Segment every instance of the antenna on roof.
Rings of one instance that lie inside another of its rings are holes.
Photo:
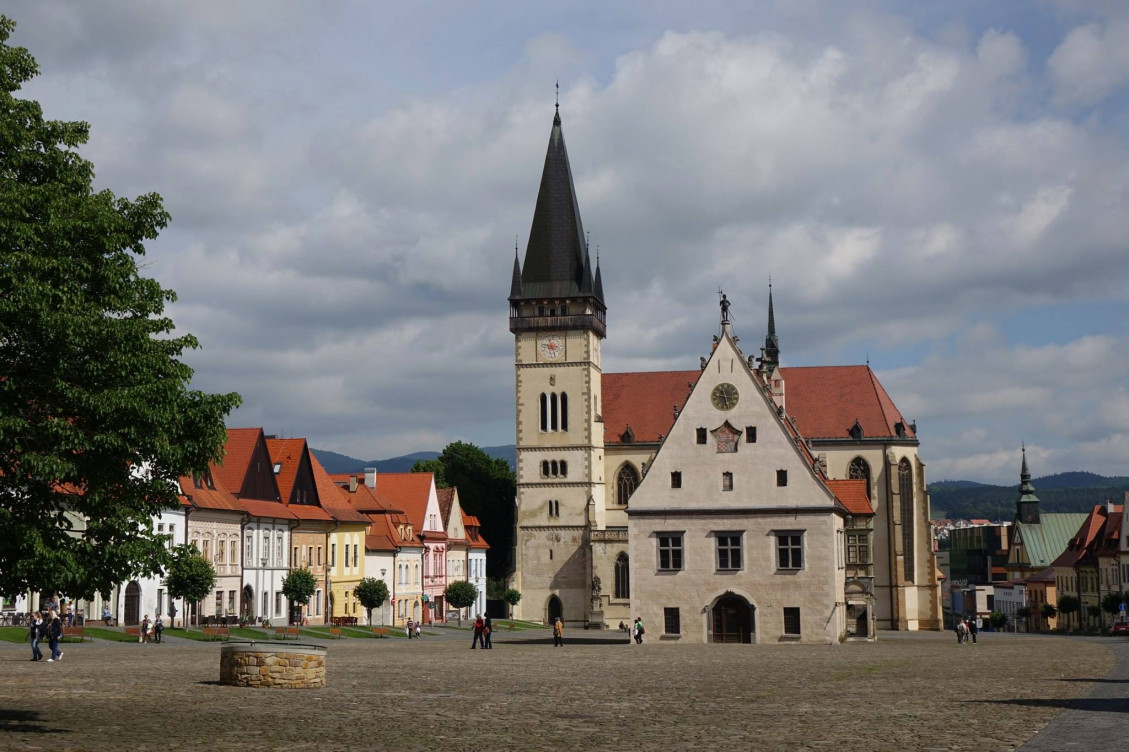
[[[555,103],[555,107],[558,114],[559,114],[559,79],[557,79],[555,85],[556,90]]]

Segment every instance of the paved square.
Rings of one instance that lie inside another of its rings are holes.
[[[570,644],[558,649],[546,644],[506,643],[518,638],[501,634],[493,651],[472,651],[461,634],[417,640],[345,640],[329,644],[328,688],[317,690],[253,690],[218,686],[219,646],[178,641],[155,645],[102,643],[67,646],[65,659],[57,664],[30,663],[26,646],[0,645],[0,749],[140,750],[525,749],[582,750],[720,749],[765,750],[1010,750],[1026,740],[1061,710],[1058,701],[1080,696],[1113,667],[1113,653],[1102,644],[1071,639],[984,634],[979,645],[960,646],[947,634],[896,634],[877,642],[830,646],[766,645]]]

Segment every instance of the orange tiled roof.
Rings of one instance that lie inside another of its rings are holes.
[[[480,536],[480,523],[477,517],[464,514],[463,516],[464,528],[470,548],[489,549],[489,544]]]
[[[309,457],[320,506],[338,522],[371,524],[371,518],[357,511],[348,501],[344,492],[336,486],[314,454],[310,452]]]
[[[846,438],[857,419],[863,429],[864,438],[893,438],[897,436],[895,423],[902,422],[907,438],[915,438],[914,434],[869,366],[781,367],[781,374],[785,382],[787,415],[795,419],[798,432],[807,439]],[[629,425],[636,442],[655,442],[669,433],[674,421],[675,409],[682,410],[690,392],[690,384],[697,384],[701,370],[656,372],[604,373],[601,384],[602,396],[601,413],[604,421],[605,445],[622,444],[621,437]]]
[[[232,493],[238,494],[241,490],[256,446],[262,432],[262,428],[228,428],[225,446],[225,455],[221,463],[212,465],[213,473]]]
[[[394,552],[399,548],[387,534],[366,534],[365,539],[365,548],[369,551],[377,551]]]
[[[221,510],[243,512],[243,508],[235,497],[227,491],[220,479],[213,472],[212,479],[214,488],[208,488],[206,483],[202,480],[201,487],[197,488],[193,476],[181,476],[179,480],[181,488],[194,507],[201,509]]]
[[[310,504],[290,504],[285,507],[297,518],[303,520],[326,521],[331,521],[334,519],[327,511],[316,505]]]
[[[455,488],[437,488],[437,497],[444,529],[449,527],[451,511],[453,507],[455,492]]]
[[[853,515],[874,515],[874,509],[867,495],[867,481],[860,479],[828,480],[824,481],[847,511]]]
[[[301,459],[306,450],[306,440],[302,438],[290,438],[288,439],[270,439],[266,440],[272,463],[279,465],[279,472],[274,475],[283,501],[289,502],[293,489]]]
[[[1106,506],[1102,504],[1093,507],[1076,534],[1071,538],[1062,554],[1052,562],[1052,567],[1071,567],[1085,557],[1087,551],[1091,548],[1105,521],[1106,513]],[[1122,511],[1122,507],[1115,507],[1114,511]]]
[[[352,473],[336,473],[329,476],[342,494],[346,497],[353,508],[362,513],[385,513],[391,511],[404,511],[395,509],[393,505],[377,491],[365,485],[363,476]],[[352,477],[357,477],[358,481],[355,492],[349,492],[349,486]]]
[[[377,491],[392,504],[403,510],[417,533],[422,530],[433,477],[433,473],[378,473],[377,478]]]
[[[239,499],[239,503],[246,512],[256,517],[282,519],[297,519],[296,515],[292,513],[288,507],[280,502],[276,502],[247,499]]]

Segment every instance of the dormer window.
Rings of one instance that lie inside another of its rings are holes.
[[[273,471],[276,475],[280,473],[282,465],[282,463],[274,463],[273,467]]]

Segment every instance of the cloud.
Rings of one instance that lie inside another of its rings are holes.
[[[561,78],[561,112],[584,223],[598,247],[609,307],[608,370],[694,368],[717,326],[717,288],[728,292],[737,329],[747,343],[763,334],[768,278],[772,277],[786,365],[885,362],[883,377],[903,412],[920,419],[931,477],[1009,478],[1020,437],[1047,451],[1044,471],[1111,468],[1123,431],[1123,400],[1099,409],[1120,387],[1122,335],[1075,333],[1064,344],[1035,331],[1003,333],[997,324],[1033,306],[1070,308],[1084,301],[1126,302],[1129,158],[1124,131],[1108,126],[1119,114],[1124,27],[1116,12],[1083,18],[1073,10],[1036,35],[1018,14],[938,29],[904,15],[840,9],[836,4],[772,4],[762,14],[721,3],[687,15],[676,3],[616,13],[596,3],[579,10],[465,13],[457,5],[427,19],[408,9],[384,16],[356,3],[313,4],[294,0],[285,5],[208,3],[147,5],[50,2],[26,7],[15,39],[38,56],[45,74],[28,89],[54,117],[90,120],[98,182],[125,196],[157,189],[173,214],[173,225],[150,248],[148,270],[181,296],[171,315],[204,344],[191,358],[201,388],[242,391],[247,402],[232,421],[310,437],[314,445],[371,458],[439,447],[454,437],[501,445],[513,438],[512,347],[505,311],[516,236],[523,255],[553,112],[551,82]],[[1063,41],[1050,55],[1038,43],[1049,36]]]

